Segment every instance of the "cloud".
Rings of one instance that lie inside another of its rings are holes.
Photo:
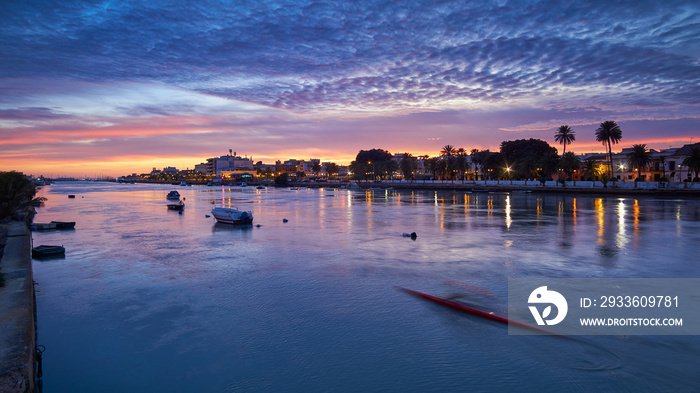
[[[506,2],[502,5],[488,2],[439,2],[398,4],[375,0],[359,4],[304,2],[285,4],[266,2],[233,7],[213,1],[175,6],[159,2],[86,3],[74,1],[44,5],[14,4],[3,19],[2,47],[7,59],[1,69],[4,76],[16,77],[48,76],[93,81],[156,81],[233,99],[302,112],[338,108],[441,108],[456,100],[499,102],[555,95],[565,98],[569,89],[588,86],[601,87],[643,95],[672,104],[682,102],[699,103],[700,67],[692,53],[679,54],[678,48],[698,49],[699,6],[692,2],[613,4],[606,2],[561,5],[557,2]],[[625,105],[634,105],[629,98],[617,97]],[[605,102],[605,98],[588,93],[587,97]],[[215,87],[211,81],[225,82]]]
[[[335,148],[339,156],[351,155],[350,148],[370,148],[386,142],[388,149],[440,149],[439,143],[488,147],[515,135],[547,135],[560,124],[590,127],[603,120],[664,124],[667,120],[697,125],[700,100],[700,6],[696,1],[605,1],[581,2],[539,1],[408,1],[371,0],[359,2],[299,1],[232,2],[211,0],[188,2],[129,0],[125,1],[45,0],[7,3],[0,17],[0,52],[0,145],[15,144],[14,154],[38,151],[23,142],[33,137],[35,144],[63,140],[73,152],[77,143],[113,155],[139,137],[144,151],[158,143],[186,155],[185,148],[204,152],[217,145],[200,135],[230,136],[233,142],[271,157],[277,152],[306,151],[310,148]],[[359,137],[377,141],[359,144]]]

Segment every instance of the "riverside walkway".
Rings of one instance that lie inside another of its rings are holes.
[[[34,289],[31,262],[31,234],[25,223],[17,221],[11,221],[0,224],[0,246],[4,245],[2,256],[0,260],[0,300],[0,393],[31,393],[35,392],[34,368],[36,341]]]
[[[403,180],[353,181],[349,183],[336,181],[302,183],[307,186],[335,187],[344,186],[348,187],[353,186],[363,189],[374,188],[386,188],[426,190],[492,191],[497,192],[520,191],[526,191],[548,193],[565,193],[598,194],[607,195],[611,194],[630,195],[681,195],[700,196],[700,182],[671,182],[667,183],[655,182],[608,182],[606,186],[602,182],[584,181],[568,182],[564,185],[555,181],[547,181],[544,185],[538,181],[482,180],[476,181],[468,180],[464,181],[458,180],[451,181],[425,180],[407,181]]]

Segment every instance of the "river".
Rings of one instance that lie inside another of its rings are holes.
[[[405,287],[447,297],[461,296],[497,313],[507,315],[508,279],[520,277],[638,277],[643,278],[700,277],[700,202],[696,199],[506,193],[422,192],[379,190],[242,188],[77,182],[58,182],[39,191],[49,200],[37,210],[34,222],[77,221],[75,230],[33,232],[33,244],[65,245],[66,259],[34,260],[38,315],[38,344],[44,345],[42,392],[324,392],[393,391],[407,392],[570,391],[699,391],[699,336],[586,336],[578,341],[559,340],[551,336],[510,336],[506,326],[441,307],[396,290]],[[254,226],[234,227],[216,223],[209,213],[214,206],[232,206],[254,212]],[[166,193],[176,188],[185,199],[184,213],[166,210]],[[415,240],[402,235],[416,231]]]

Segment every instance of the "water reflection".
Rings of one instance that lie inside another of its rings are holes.
[[[510,196],[509,194],[506,198],[505,213],[505,220],[506,228],[509,229],[512,223],[511,212],[511,205]]]
[[[618,217],[618,230],[616,236],[616,245],[618,249],[623,249],[629,240],[626,234],[626,228],[625,217],[626,211],[625,206],[624,199],[620,199],[618,203],[617,209]]]
[[[233,188],[186,188],[187,210],[183,215],[167,214],[164,196],[172,186],[57,184],[42,190],[49,199],[36,218],[43,221],[76,219],[76,231],[33,234],[35,244],[65,244],[67,257],[54,263],[35,263],[40,344],[45,345],[44,372],[47,391],[128,391],[360,391],[371,385],[377,391],[456,391],[468,386],[475,391],[535,391],[545,379],[549,391],[562,391],[574,385],[585,391],[673,390],[691,391],[697,378],[694,360],[700,347],[698,338],[638,337],[600,337],[593,341],[619,356],[624,366],[612,373],[577,370],[577,361],[592,359],[577,345],[509,337],[502,328],[426,305],[393,289],[399,285],[446,296],[457,291],[445,279],[471,283],[494,294],[489,304],[496,312],[505,310],[507,277],[699,277],[695,254],[700,244],[697,200],[679,199],[597,197],[527,193],[493,193],[325,190],[305,189],[298,192],[270,188],[264,192]],[[213,202],[252,210],[261,228],[227,226],[207,217]],[[67,200],[66,193],[85,195],[84,199]],[[415,242],[401,235],[416,232]]]

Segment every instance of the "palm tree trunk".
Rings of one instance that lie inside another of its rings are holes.
[[[611,181],[614,175],[612,158],[611,147],[611,142],[609,138],[608,141],[608,147],[609,163],[610,167],[609,172],[610,170],[610,175]]]

